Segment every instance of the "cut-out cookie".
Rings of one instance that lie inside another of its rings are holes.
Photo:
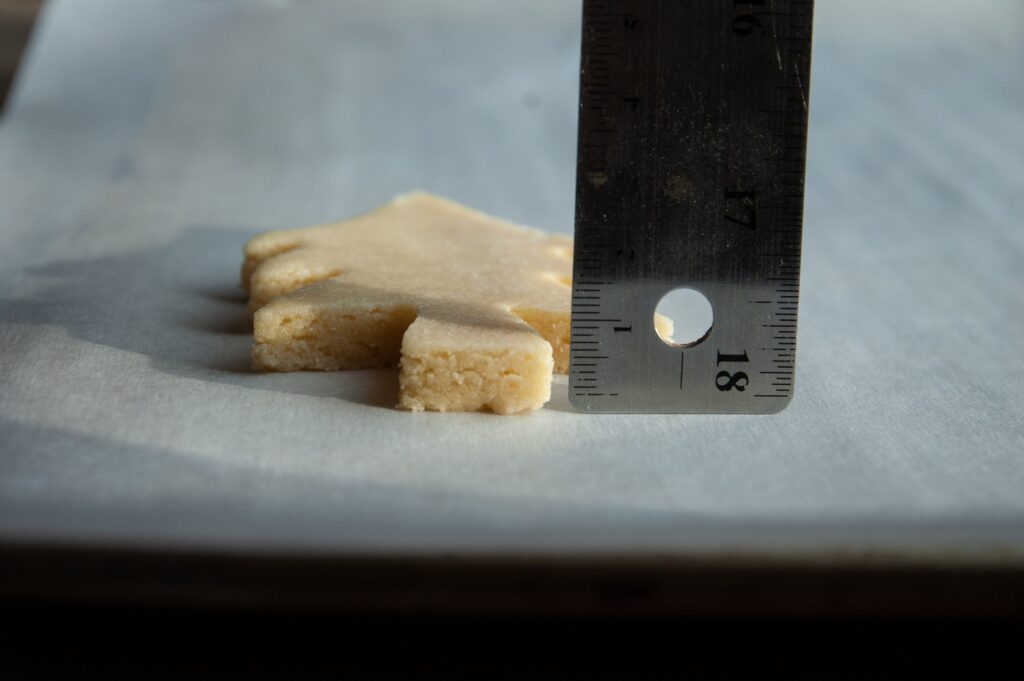
[[[414,410],[519,412],[539,408],[549,399],[552,369],[564,373],[568,367],[571,264],[571,239],[508,223],[429,193],[413,192],[364,215],[346,221],[311,228],[270,232],[253,238],[246,246],[241,280],[249,287],[254,319],[253,365],[262,370],[347,369],[400,365],[400,407]]]

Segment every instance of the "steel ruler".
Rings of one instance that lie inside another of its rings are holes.
[[[794,386],[813,0],[584,0],[569,390],[572,404],[584,412],[768,413],[780,411],[791,399]],[[714,320],[706,334],[689,344],[667,343],[656,332],[652,318],[660,298],[677,287],[696,290],[710,302]]]

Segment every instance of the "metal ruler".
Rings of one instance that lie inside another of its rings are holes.
[[[791,399],[794,383],[813,1],[809,0],[584,0],[571,339],[570,400],[584,412],[767,413],[780,411]],[[675,288],[694,288],[709,300],[715,318],[706,336],[689,345],[666,344],[656,333],[652,316],[661,297]]]

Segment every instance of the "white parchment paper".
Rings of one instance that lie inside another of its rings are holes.
[[[570,233],[573,219],[580,6],[578,2],[330,1],[64,0],[49,3],[0,128],[0,538],[347,551],[484,551],[831,552],[1007,556],[1024,555],[1024,43],[1024,6],[1010,0],[957,3],[819,1],[811,92],[811,130],[796,397],[780,416],[585,416],[572,412],[562,378],[547,409],[529,416],[411,414],[394,411],[394,371],[260,375],[248,371],[249,328],[237,274],[243,241],[260,230],[317,223],[361,212],[404,190],[423,187],[519,222]]]

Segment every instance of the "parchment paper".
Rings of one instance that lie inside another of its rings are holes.
[[[260,375],[248,371],[249,326],[237,275],[243,241],[260,230],[318,223],[363,211],[416,186],[546,230],[570,232],[573,218],[580,4],[545,0],[289,2],[282,0],[63,0],[49,3],[0,130],[0,538],[355,552],[606,551],[896,554],[1018,559],[1024,554],[1024,119],[1024,7],[1011,0],[950,3],[819,1],[811,91],[811,128],[796,394],[790,409],[776,416],[586,416],[572,412],[561,378],[549,407],[528,417],[396,412],[394,371]]]

